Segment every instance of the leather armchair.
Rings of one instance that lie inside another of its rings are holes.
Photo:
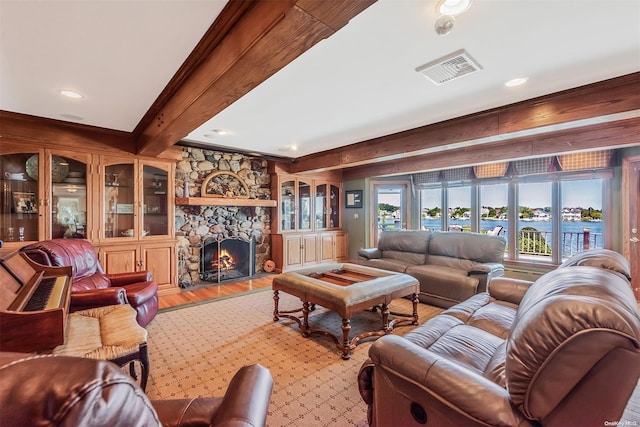
[[[378,339],[370,348],[368,361],[362,366],[358,379],[361,395],[369,407],[369,421],[372,426],[462,425],[467,426],[602,426],[619,420],[640,378],[640,315],[629,281],[629,263],[620,255],[608,250],[595,250],[577,255],[534,283],[501,277],[491,281],[488,292],[476,295],[420,325],[402,337],[390,335]]]
[[[147,271],[132,272],[115,274],[105,274],[93,245],[85,239],[53,239],[39,242],[24,247],[20,250],[25,253],[33,260],[41,264],[51,266],[71,266],[73,279],[70,308],[70,312],[109,305],[124,304],[129,303],[137,312],[137,321],[143,327],[150,323],[157,313],[158,305],[157,283],[152,280],[152,274]]]
[[[243,367],[233,377],[223,397],[206,397],[190,399],[156,400],[150,401],[134,380],[113,363],[103,360],[58,356],[36,356],[18,353],[2,352],[0,356],[0,419],[5,426],[34,426],[38,425],[111,427],[122,426],[217,426],[252,427],[265,425],[273,384],[273,380],[269,370],[257,364]]]

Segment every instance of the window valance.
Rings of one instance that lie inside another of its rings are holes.
[[[496,178],[506,176],[523,176],[562,171],[571,171],[600,169],[612,166],[614,150],[609,150],[572,153],[555,156],[516,160],[509,162],[499,162],[460,168],[423,172],[412,175],[413,182],[417,187],[440,182],[447,182],[464,181],[472,179],[481,179]]]

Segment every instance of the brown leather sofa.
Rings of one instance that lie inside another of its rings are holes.
[[[109,305],[124,304],[129,303],[137,312],[137,322],[143,327],[149,324],[157,314],[158,308],[158,287],[156,282],[152,280],[152,273],[144,271],[114,274],[105,274],[93,245],[85,239],[54,239],[37,242],[21,248],[30,258],[41,264],[51,266],[71,266],[73,279],[70,308],[70,312]]]
[[[0,425],[5,426],[42,426],[46,425],[107,427],[126,426],[216,426],[253,427],[265,425],[273,383],[269,370],[257,364],[243,367],[233,377],[223,397],[205,397],[190,399],[158,400],[150,401],[134,380],[111,362],[84,358],[57,356],[36,356],[18,353],[0,352]]]
[[[559,268],[541,277],[534,283],[500,277],[491,281],[488,292],[476,295],[418,326],[403,337],[391,335],[380,338],[370,347],[369,358],[362,367],[358,379],[361,395],[369,407],[369,420],[371,426],[595,426],[612,425],[619,420],[640,377],[640,314],[630,285],[629,264],[620,254],[606,250],[591,250],[571,258]]]
[[[385,231],[380,234],[377,248],[367,248],[359,250],[357,262],[362,265],[408,274],[418,279],[420,286],[419,298],[421,302],[446,308],[465,300],[477,293],[486,291],[488,283],[495,277],[504,276],[504,253],[506,240],[502,237],[463,232],[433,232],[416,230],[414,231]]]

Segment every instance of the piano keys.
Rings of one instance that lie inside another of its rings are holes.
[[[0,350],[5,351],[32,352],[46,352],[65,342],[66,322],[69,311],[71,288],[71,267],[49,267],[35,263],[22,253],[14,252],[0,259]]]

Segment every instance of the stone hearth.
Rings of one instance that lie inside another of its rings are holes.
[[[189,287],[200,283],[200,251],[205,242],[233,237],[248,240],[253,237],[256,246],[255,257],[256,273],[262,272],[264,262],[270,258],[271,250],[270,230],[271,214],[270,207],[234,206],[232,197],[224,206],[209,206],[205,205],[193,206],[176,206],[175,221],[176,234],[178,241],[178,268],[179,286]],[[271,199],[270,180],[266,160],[252,158],[241,154],[229,153],[193,148],[184,148],[182,153],[183,159],[177,163],[175,187],[177,197],[187,197],[200,196],[203,182],[215,171],[231,171],[241,178],[249,190],[249,199]],[[185,193],[185,180],[189,189]]]

